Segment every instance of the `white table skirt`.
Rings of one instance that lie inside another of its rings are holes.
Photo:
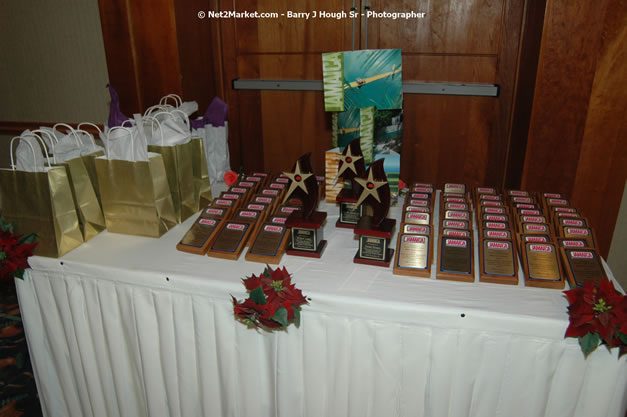
[[[567,302],[561,291],[480,283],[462,283],[395,276],[390,269],[352,264],[357,245],[350,230],[336,229],[337,208],[323,204],[329,215],[325,231],[328,246],[321,260],[284,256],[283,260],[295,282],[312,301],[303,308],[301,327],[271,333],[250,329],[233,318],[230,296],[246,297],[240,278],[263,271],[263,264],[218,259],[178,252],[174,247],[194,219],[189,219],[157,240],[105,232],[59,259],[34,257],[24,280],[15,280],[43,411],[46,416],[134,416],[288,416],[540,417],[593,416],[623,417],[627,406],[627,358],[601,347],[585,360],[576,339],[562,339],[568,323]]]

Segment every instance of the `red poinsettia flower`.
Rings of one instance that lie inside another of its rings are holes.
[[[236,183],[239,177],[237,173],[233,171],[227,171],[224,175],[224,181],[226,185],[232,185]]]
[[[242,280],[249,294],[249,298],[242,303],[238,303],[236,299],[232,297],[235,316],[248,323],[258,327],[264,327],[272,329],[285,327],[292,321],[299,321],[300,306],[308,301],[291,281],[291,277],[285,268],[272,269],[268,266],[262,274],[258,276],[254,275]]]
[[[401,179],[399,179],[398,186],[399,190],[402,190],[406,188],[407,186],[405,182]]]
[[[569,291],[564,291],[570,304],[568,308],[569,314],[569,324],[564,337],[584,337],[589,334],[597,333],[600,337],[601,341],[607,344],[610,348],[624,344],[617,333],[627,334],[627,298],[617,291],[611,281],[604,277],[597,286],[593,281],[584,282],[583,286]]]
[[[24,243],[33,239],[27,239],[13,233],[11,226],[0,219],[0,246],[0,279],[11,279],[15,277],[21,278],[24,270],[29,267],[27,260],[32,254],[37,243]]]

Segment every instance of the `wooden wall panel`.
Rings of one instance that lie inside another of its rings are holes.
[[[627,103],[627,1],[620,0],[609,3],[602,34],[602,42],[591,94],[572,195],[572,202],[585,213],[596,229],[600,249],[604,256],[608,255],[627,175],[627,124],[625,118]]]
[[[425,19],[382,19],[370,18],[368,24],[368,48],[403,48],[404,53],[418,52],[423,53],[464,54],[497,54],[502,30],[503,0],[443,0],[426,2],[413,0],[388,1],[384,0],[371,0],[370,9],[374,11],[403,12],[426,12]],[[365,27],[362,23],[362,36],[365,35]]]
[[[547,9],[530,126],[522,183],[523,188],[530,190],[561,192],[570,195],[573,190],[574,181],[584,129],[588,105],[601,38],[599,23],[603,21],[607,0],[595,2],[575,2],[567,0],[547,0]]]
[[[220,87],[221,75],[221,51],[219,39],[219,23],[214,19],[198,19],[198,11],[206,12],[216,5],[216,0],[187,0],[174,2],[176,19],[176,42],[179,53],[180,73],[182,93],[182,98],[186,101],[194,100],[198,102],[200,113],[203,113],[214,96],[219,96],[224,100],[223,91]],[[211,44],[212,39],[216,39],[215,46]]]
[[[376,11],[405,12],[409,11],[426,12],[425,19],[406,20],[370,19],[368,23],[368,48],[401,48],[403,52],[403,79],[409,80],[499,84],[500,90],[499,98],[423,96],[404,95],[404,126],[401,176],[410,181],[422,179],[440,184],[453,180],[475,185],[484,184],[499,187],[503,185],[509,149],[509,138],[524,1],[520,0],[458,1],[419,2],[410,0],[387,2],[371,1],[371,9]],[[366,33],[362,24],[362,37]]]
[[[170,0],[139,0],[131,2],[120,0],[99,0],[105,49],[110,81],[120,95],[122,111],[128,114],[142,112],[149,106],[157,103],[162,96],[171,93],[182,94],[181,74],[177,41],[174,3]]]
[[[524,164],[534,95],[535,89],[539,55],[545,16],[546,0],[535,0],[526,2],[523,24],[520,25],[522,30],[519,57],[518,55],[516,78],[514,92],[514,101],[510,112],[512,118],[509,141],[504,187],[510,189],[516,189],[520,187]]]
[[[494,98],[469,97],[460,102],[458,97],[447,96],[406,95],[404,99],[404,137],[401,167],[401,177],[410,181],[422,181],[433,182],[440,186],[447,182],[464,182],[470,185],[492,184],[487,177],[488,154],[490,129],[490,121],[485,115],[494,113],[496,104]]]
[[[308,20],[280,18],[272,19],[228,19],[220,22],[221,34],[223,39],[224,79],[229,105],[231,160],[233,168],[243,166],[247,171],[260,170],[277,173],[290,168],[294,161],[305,152],[313,151],[313,164],[316,172],[322,173],[324,168],[323,152],[331,146],[330,116],[324,112],[322,92],[282,92],[236,91],[231,89],[230,82],[234,78],[271,79],[322,79],[321,52],[350,50],[351,23],[349,19]],[[248,0],[236,4],[236,11],[278,12],[322,10],[331,11],[350,10],[350,3],[339,4],[330,0],[302,2],[296,5],[285,0],[271,3]],[[220,2],[221,11],[232,9],[232,3]]]

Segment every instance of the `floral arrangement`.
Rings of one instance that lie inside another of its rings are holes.
[[[26,236],[14,234],[12,225],[0,217],[0,281],[5,281],[15,278],[23,278],[24,270],[29,267],[27,260],[28,257],[32,256],[36,245],[36,234],[31,234]]]
[[[600,345],[605,344],[608,349],[619,347],[619,357],[627,353],[627,297],[618,292],[610,280],[604,277],[597,285],[594,281],[585,282],[582,286],[568,291],[564,291],[570,304],[568,308],[569,316],[569,324],[564,337],[575,337],[579,339],[579,343],[583,352],[586,357]]]
[[[273,269],[268,265],[260,276],[252,276],[242,280],[249,294],[248,298],[242,302],[238,302],[233,296],[232,299],[235,317],[251,327],[264,328],[269,330],[286,328],[292,322],[298,327],[300,323],[301,305],[308,303],[307,298],[302,293],[291,281],[291,277],[285,267]]]

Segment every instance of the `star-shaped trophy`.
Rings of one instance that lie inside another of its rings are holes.
[[[363,214],[361,205],[356,204],[359,196],[356,178],[365,176],[365,163],[361,149],[359,138],[352,140],[339,158],[340,160],[336,181],[341,179],[343,182],[343,188],[337,196],[336,200],[340,205],[340,213],[339,218],[336,223],[336,227],[351,228],[353,229]]]
[[[368,170],[366,178],[354,178],[361,192],[355,205],[361,206],[368,205],[372,210],[372,215],[362,215],[354,229],[354,233],[359,236],[359,249],[354,258],[355,263],[365,264],[388,267],[393,256],[394,250],[388,247],[396,221],[387,217],[390,204],[390,190],[383,166],[384,160],[380,159],[374,162]]]
[[[320,258],[326,245],[326,240],[323,240],[322,226],[326,219],[327,212],[315,211],[319,197],[317,181],[312,169],[311,160],[311,154],[307,153],[299,158],[296,162],[293,171],[283,173],[289,180],[288,190],[285,195],[284,202],[294,198],[302,202],[300,209],[292,212],[286,221],[286,226],[291,228],[291,241],[286,252],[287,254],[301,256]]]

